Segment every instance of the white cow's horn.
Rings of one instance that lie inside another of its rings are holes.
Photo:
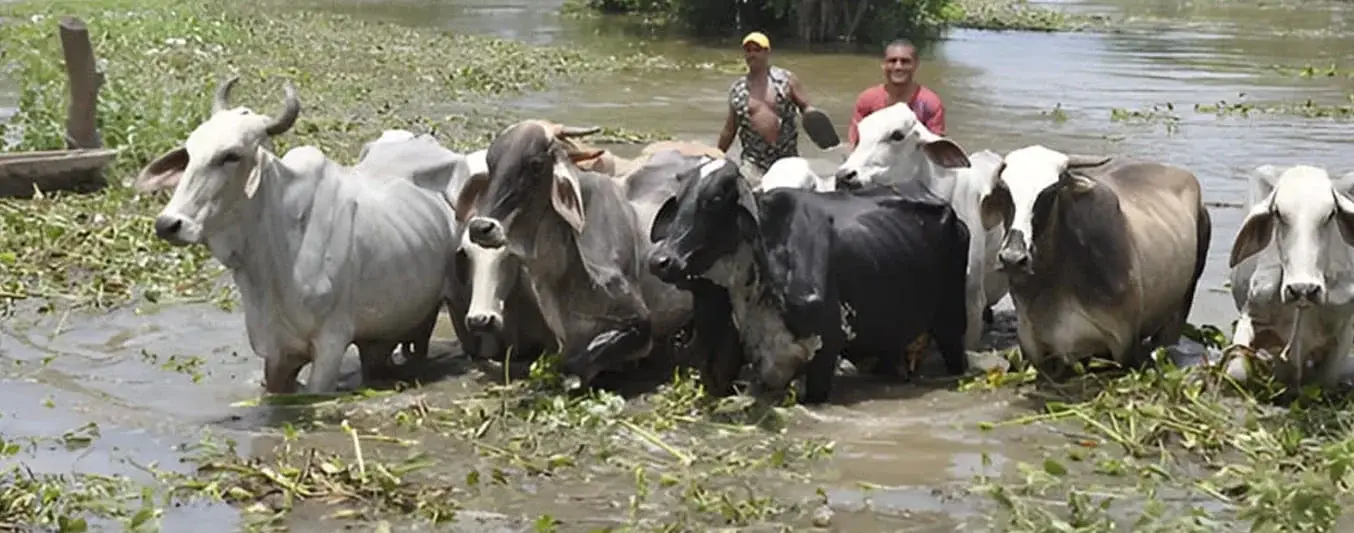
[[[284,87],[285,94],[284,103],[284,110],[282,114],[274,119],[267,127],[266,132],[269,136],[273,136],[278,135],[287,131],[294,125],[299,115],[301,105],[300,104],[295,87],[291,82],[287,82]]]
[[[213,113],[218,113],[226,110],[230,108],[229,101],[229,96],[233,87],[238,81],[238,76],[232,76],[221,84],[218,87],[215,93],[213,105]]]

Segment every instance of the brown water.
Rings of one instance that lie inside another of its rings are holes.
[[[968,148],[1006,151],[1038,142],[1064,151],[1120,153],[1157,158],[1192,169],[1204,182],[1207,201],[1243,203],[1246,171],[1260,164],[1317,164],[1342,172],[1350,169],[1344,147],[1354,131],[1347,122],[1286,117],[1218,118],[1192,111],[1193,104],[1237,99],[1342,102],[1352,83],[1348,78],[1299,79],[1269,67],[1337,64],[1354,45],[1354,4],[1193,1],[1095,0],[1063,4],[1067,10],[1123,16],[1125,21],[1107,32],[1054,34],[956,31],[927,54],[919,77],[946,100],[950,134]],[[38,471],[138,472],[128,462],[173,464],[176,443],[191,441],[202,428],[229,432],[246,451],[270,421],[267,410],[232,408],[228,404],[257,395],[262,363],[247,349],[242,316],[204,307],[183,307],[144,317],[127,310],[96,319],[84,316],[21,318],[0,324],[0,433],[8,437],[51,435],[95,421],[103,436],[79,453],[49,450],[20,456]],[[837,441],[836,455],[819,481],[837,512],[833,527],[840,531],[950,531],[985,527],[985,507],[974,497],[954,497],[981,468],[981,453],[993,455],[996,469],[1033,456],[1034,443],[1056,437],[1035,431],[979,433],[972,424],[1025,412],[1006,395],[973,395],[896,386],[853,392],[863,401],[800,411],[795,433],[830,436]],[[625,23],[564,20],[555,14],[558,2],[535,0],[473,0],[384,2],[345,0],[328,7],[372,17],[549,44],[599,47],[617,54],[654,53],[682,60],[730,65],[730,72],[694,71],[596,78],[503,103],[504,107],[568,123],[664,130],[680,137],[713,143],[722,123],[727,88],[738,72],[740,53],[730,42],[717,46],[647,37]],[[876,56],[777,49],[774,61],[800,75],[814,103],[836,119],[842,136],[856,92],[880,80]],[[1238,208],[1213,208],[1214,235],[1208,266],[1191,319],[1197,323],[1228,324],[1235,312],[1225,293],[1226,255],[1242,214]],[[227,508],[199,508],[169,512],[165,531],[185,530],[190,522],[209,531],[235,531],[235,514]],[[1110,122],[1111,108],[1141,109],[1172,102],[1179,119],[1173,129],[1160,122],[1132,124]],[[162,368],[168,356],[200,356],[198,384],[188,373]],[[831,169],[844,155],[818,151],[805,141],[800,144],[822,172]],[[1046,113],[1058,106],[1068,120],[1056,121]],[[884,486],[868,492],[858,488],[861,481]],[[437,335],[452,337],[445,321]]]

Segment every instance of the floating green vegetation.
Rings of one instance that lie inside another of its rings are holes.
[[[1101,26],[1108,22],[1106,18],[1099,16],[1081,16],[1068,14],[1055,9],[1032,5],[1026,0],[957,0],[964,15],[952,24],[957,27],[986,30],[1015,30],[1051,32],[1060,31],[1079,31]]]
[[[1283,75],[1304,78],[1333,78],[1340,77],[1345,78],[1354,77],[1348,70],[1340,67],[1333,63],[1325,66],[1316,66],[1309,64],[1299,67],[1290,67],[1278,65],[1270,66],[1273,70]]]
[[[373,524],[385,520],[427,523],[449,522],[478,508],[501,513],[525,493],[571,493],[571,502],[542,497],[522,516],[509,517],[544,529],[598,515],[628,531],[690,531],[726,527],[773,526],[821,521],[824,495],[809,483],[818,463],[833,452],[830,440],[794,438],[785,433],[786,411],[737,398],[715,402],[705,397],[695,379],[682,374],[656,392],[629,401],[605,392],[564,395],[559,380],[542,365],[533,366],[532,377],[505,385],[489,385],[472,394],[362,395],[366,400],[309,404],[312,422],[300,426],[284,425],[277,445],[247,457],[236,452],[234,443],[210,437],[184,449],[189,474],[143,465],[157,482],[144,486],[121,476],[32,476],[17,466],[0,492],[0,525],[46,525],[62,531],[81,531],[80,525],[100,520],[139,522],[152,529],[169,508],[187,503],[230,504],[243,512],[252,530],[283,530],[291,513],[302,507],[321,511],[326,519]],[[69,445],[87,446],[98,431],[82,428],[61,438]],[[23,446],[10,443],[2,448],[11,456]],[[580,493],[576,488],[591,484],[599,490]]]
[[[352,162],[361,144],[391,127],[433,133],[454,149],[471,150],[483,147],[500,128],[521,117],[506,116],[490,104],[494,98],[543,88],[554,81],[622,69],[674,68],[650,57],[616,58],[573,49],[533,47],[522,43],[358,20],[344,15],[291,10],[266,5],[215,0],[191,3],[121,0],[97,3],[62,0],[53,2],[20,2],[7,5],[6,58],[19,85],[19,112],[5,128],[20,139],[16,150],[64,149],[65,78],[56,28],[57,16],[78,15],[88,23],[106,79],[99,104],[100,126],[106,145],[123,149],[110,171],[112,185],[102,194],[49,196],[29,201],[0,200],[0,313],[24,298],[41,298],[45,307],[109,307],[138,295],[149,301],[214,301],[228,307],[232,290],[219,282],[222,273],[202,247],[172,248],[153,238],[152,217],[165,200],[162,195],[140,198],[124,186],[147,161],[178,145],[208,114],[212,89],[231,73],[242,77],[235,101],[269,114],[280,107],[283,79],[296,83],[304,109],[294,130],[278,139],[278,149],[312,143],[339,161]]]
[[[1121,122],[1135,124],[1164,124],[1168,134],[1173,134],[1178,131],[1181,118],[1176,112],[1173,104],[1168,102],[1163,104],[1155,104],[1144,110],[1134,110],[1115,108],[1111,110],[1110,116],[1111,122]]]
[[[1018,479],[978,476],[974,489],[989,496],[1004,511],[996,523],[1003,531],[1194,531],[1333,531],[1350,501],[1348,486],[1354,479],[1354,422],[1348,402],[1322,400],[1309,392],[1287,409],[1275,407],[1271,399],[1280,392],[1272,383],[1243,389],[1212,367],[1178,368],[1164,362],[1143,370],[1113,375],[1089,375],[1060,386],[1036,385],[1036,374],[1014,357],[1012,367],[1022,369],[1008,376],[997,370],[965,384],[972,391],[1012,385],[1043,406],[1040,413],[995,423],[982,423],[981,428],[998,433],[1009,426],[1039,424],[1065,437],[1065,443],[1044,449],[1043,462],[1017,464]],[[1223,337],[1216,328],[1204,327],[1193,335],[1215,349]]]

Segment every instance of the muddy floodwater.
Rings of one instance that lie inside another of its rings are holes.
[[[926,53],[919,77],[946,101],[949,134],[969,150],[991,149],[1002,152],[1037,143],[1067,152],[1128,154],[1158,159],[1191,169],[1202,180],[1213,218],[1213,240],[1191,321],[1226,326],[1235,316],[1229,294],[1223,293],[1230,242],[1242,217],[1247,171],[1261,164],[1315,164],[1341,173],[1352,169],[1347,148],[1354,130],[1346,121],[1285,115],[1222,118],[1193,110],[1195,105],[1238,101],[1346,103],[1352,80],[1345,76],[1305,78],[1274,68],[1337,65],[1354,46],[1354,3],[1092,0],[1057,4],[1070,12],[1107,14],[1121,21],[1107,31],[1052,33],[955,31]],[[236,438],[242,452],[274,444],[277,422],[265,407],[231,407],[232,403],[258,396],[262,367],[245,340],[243,316],[203,305],[138,312],[129,309],[98,317],[19,315],[0,324],[0,433],[7,438],[54,435],[95,422],[101,434],[90,447],[74,451],[44,448],[18,456],[38,472],[141,473],[135,465],[176,463],[179,444],[194,441],[203,427]],[[838,531],[980,531],[987,527],[987,502],[964,493],[988,453],[994,473],[1016,460],[1034,460],[1038,443],[1059,436],[1034,428],[979,432],[975,423],[1028,413],[1030,408],[1012,395],[872,384],[838,394],[851,400],[813,409],[797,408],[790,432],[834,439],[835,453],[809,485],[761,488],[809,494],[822,487],[835,511],[832,528]],[[339,1],[324,7],[373,18],[548,44],[599,47],[617,54],[657,54],[681,60],[729,65],[730,69],[599,77],[510,100],[506,107],[570,124],[664,131],[678,137],[714,143],[723,121],[727,90],[742,64],[736,44],[656,38],[622,24],[560,18],[557,2],[545,0]],[[820,53],[775,47],[774,62],[799,74],[813,103],[832,115],[844,140],[855,94],[880,80],[877,54]],[[236,531],[238,515],[226,506],[169,509],[163,522],[164,531]],[[568,486],[510,503],[477,507],[510,515],[571,514]],[[823,153],[802,138],[800,145],[820,171],[830,171],[846,154]],[[465,385],[455,376],[421,390],[420,394],[454,393]],[[437,352],[454,352],[450,324],[439,324]],[[525,531],[530,526],[506,520],[466,530]],[[1111,121],[1113,109],[1148,113],[1146,120]],[[297,520],[292,530],[334,531],[333,525]],[[452,464],[471,451],[428,452]],[[622,146],[615,149],[628,156],[639,148]]]

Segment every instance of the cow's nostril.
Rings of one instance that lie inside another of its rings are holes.
[[[157,236],[161,238],[167,238],[178,233],[184,224],[181,219],[173,217],[158,217],[154,223],[154,230]]]

